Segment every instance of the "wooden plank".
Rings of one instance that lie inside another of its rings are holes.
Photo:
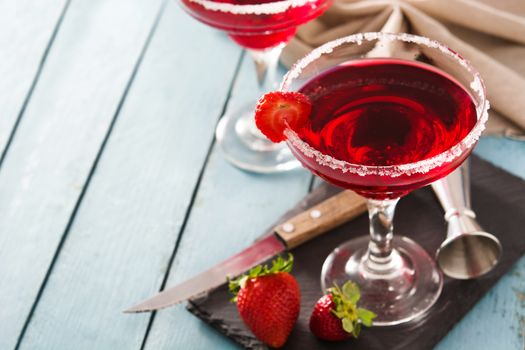
[[[506,275],[502,279],[448,335],[444,340],[439,343],[435,350],[446,350],[451,349],[468,350],[472,349],[483,350],[506,349],[523,349],[525,336],[525,278],[525,261],[523,257],[514,268]]]
[[[35,301],[71,216],[74,211],[92,166],[114,116],[160,6],[160,1],[122,0],[108,1],[79,0],[74,2],[69,7],[32,97],[5,159],[0,174],[0,263],[2,310],[0,314],[0,349],[13,349]]]
[[[517,176],[525,179],[525,142],[515,141],[499,137],[482,137],[474,152],[474,153],[513,174]]]
[[[215,124],[221,114],[232,79],[242,52],[216,31],[199,23],[183,12],[174,1],[170,0],[142,63],[140,69],[85,195],[21,345],[21,349],[139,349],[149,322],[150,314],[135,315],[123,314],[122,310],[159,290],[197,181],[213,138]]]
[[[46,49],[51,44],[54,32],[67,2],[66,0],[19,0],[17,1],[0,1],[0,77],[0,127],[0,155],[2,155],[18,118],[23,109],[24,103],[38,77],[41,66],[46,55]]]
[[[436,348],[436,350],[456,349],[465,350],[475,349],[482,350],[505,349],[523,349],[525,345],[525,278],[525,258],[522,258],[509,273],[505,275],[502,279],[450,333]],[[508,171],[525,179],[525,143],[521,142],[508,140],[503,138],[488,137],[482,139],[476,149],[475,153]]]
[[[307,192],[310,176],[305,170],[299,170],[291,173],[278,175],[253,175],[234,168],[223,159],[219,150],[215,147],[209,161],[187,225],[171,268],[167,285],[171,286],[207,268],[246,247],[276,219]],[[145,349],[212,349],[235,348],[231,341],[212,330],[187,312],[181,305],[157,313],[147,340]],[[229,110],[234,109],[254,97],[255,85],[255,75],[252,62],[245,56],[239,80],[236,84]]]

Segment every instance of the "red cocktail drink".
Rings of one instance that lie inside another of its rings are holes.
[[[302,24],[318,16],[329,6],[331,0],[270,1],[266,0],[211,0],[206,1],[194,0],[181,0],[188,12],[197,19],[209,25],[227,32],[231,38],[241,46],[252,49],[267,49],[288,42],[295,33],[297,26]]]
[[[279,1],[269,0],[179,0],[179,2],[191,16],[208,25],[226,32],[233,41],[246,48],[255,63],[259,88],[258,94],[276,88],[275,75],[279,57],[283,47],[294,35],[298,26],[320,16],[331,4],[332,0],[283,0]],[[249,171],[263,173],[282,172],[297,168],[300,164],[284,144],[273,144],[264,137],[254,125],[253,116],[254,100],[234,111],[230,111],[221,118],[216,130],[216,140],[228,160],[237,167]]]
[[[407,34],[363,33],[335,40],[316,49],[295,64],[285,77],[280,89],[283,96],[291,96],[298,91],[306,102],[283,103],[282,106],[295,106],[295,111],[307,111],[301,120],[294,112],[275,114],[289,118],[291,124],[285,124],[284,136],[292,152],[305,167],[333,184],[356,191],[367,199],[370,223],[370,237],[354,238],[336,248],[323,264],[321,280],[324,289],[352,280],[361,286],[361,305],[377,314],[373,325],[380,326],[394,325],[417,319],[430,309],[439,297],[443,283],[442,276],[433,259],[423,248],[409,238],[393,235],[393,216],[398,199],[413,190],[444,177],[462,163],[472,151],[483,129],[488,116],[488,103],[480,75],[467,61],[444,45],[426,38]],[[260,112],[258,125],[283,125],[264,117],[273,115]],[[262,99],[257,111],[269,110],[263,104],[271,99]]]
[[[450,149],[467,136],[477,122],[477,116],[475,106],[469,93],[450,76],[424,63],[393,59],[365,59],[341,64],[314,78],[299,90],[312,100],[313,107],[308,124],[296,131],[299,138],[321,154],[349,163],[366,166],[396,167],[434,157]],[[396,198],[446,175],[462,162],[469,152],[463,154],[452,161],[425,171],[401,172],[395,177],[388,173],[364,174],[357,172],[344,172],[295,151],[296,155],[306,167],[324,179],[345,188],[351,189],[369,198],[381,199]]]

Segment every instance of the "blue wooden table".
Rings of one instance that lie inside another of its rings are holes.
[[[0,0],[0,349],[109,349],[233,349],[237,346],[178,306],[153,314],[126,315],[121,310],[214,264],[249,244],[260,232],[308,191],[311,178],[304,170],[276,176],[253,175],[239,171],[226,163],[214,143],[214,127],[222,113],[246,101],[256,87],[250,59],[221,33],[202,25],[181,11],[173,0]],[[521,260],[439,345],[437,349],[523,349],[525,326],[525,259]],[[483,138],[476,153],[514,173],[525,178],[525,143],[496,138]]]

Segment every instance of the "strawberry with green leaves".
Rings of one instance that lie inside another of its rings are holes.
[[[353,337],[357,338],[360,332],[362,325],[369,327],[371,326],[376,315],[371,311],[356,306],[360,298],[360,292],[359,287],[354,283],[348,280],[341,289],[337,286],[329,289],[327,294],[320,298],[317,302],[311,315],[309,325],[312,332],[319,338],[324,340],[333,341],[344,340]]]
[[[229,285],[230,291],[236,296],[231,300],[236,302],[239,313],[244,322],[257,338],[271,347],[276,348],[283,346],[292,330],[299,314],[300,306],[300,291],[298,283],[290,273],[293,263],[293,256],[290,254],[287,260],[280,257],[273,261],[272,267],[264,266],[258,266],[251,269],[248,274],[231,281]]]

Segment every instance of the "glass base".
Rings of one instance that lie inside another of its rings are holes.
[[[257,173],[271,173],[288,171],[299,167],[300,163],[293,155],[284,142],[276,144],[268,140],[257,128],[254,121],[254,116],[255,102],[244,106],[223,116],[219,122],[216,131],[216,139],[224,154],[228,161],[237,167],[244,170]]]
[[[434,261],[422,247],[408,238],[394,236],[392,243],[393,248],[392,259],[384,269],[378,269],[383,266],[375,264],[366,258],[370,237],[366,236],[351,240],[337,247],[329,256],[324,263],[322,270],[321,283],[324,291],[335,283],[340,286],[350,279],[359,285],[361,292],[361,298],[358,305],[374,312],[378,315],[374,320],[374,326],[386,326],[399,324],[419,319],[437,300],[441,292],[443,284],[442,275]]]

